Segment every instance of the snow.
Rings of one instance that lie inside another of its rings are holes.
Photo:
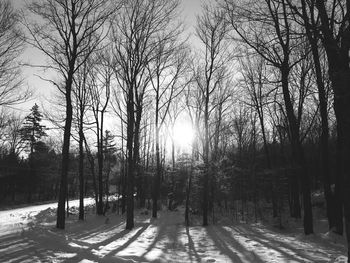
[[[176,211],[160,211],[158,219],[152,219],[139,210],[135,210],[135,228],[130,231],[125,230],[125,217],[110,212],[106,217],[94,215],[92,205],[86,208],[88,216],[84,222],[79,222],[74,214],[67,219],[65,230],[55,230],[55,211],[57,203],[26,207],[0,212],[0,262],[78,262],[82,263],[105,262],[247,262],[347,262],[345,242],[342,238],[335,238],[332,234],[328,233],[305,236],[297,229],[281,230],[267,226],[261,223],[250,224],[221,220],[218,224],[205,227],[197,225],[185,227],[184,222],[183,207]],[[70,203],[71,207],[78,206],[78,200]],[[87,200],[86,204],[92,204],[94,200]]]

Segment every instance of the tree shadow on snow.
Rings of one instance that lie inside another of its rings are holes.
[[[189,258],[191,261],[192,262],[194,257],[197,262],[201,262],[201,259],[196,249],[195,250],[195,245],[193,240],[190,234],[189,228],[190,227],[186,226],[186,233],[188,240],[188,250]]]
[[[223,254],[227,256],[234,262],[240,263],[247,262],[253,262],[260,263],[265,262],[253,251],[249,250],[243,246],[236,240],[227,233],[225,233],[221,227],[212,226],[207,227],[207,232],[209,236],[213,241],[215,245],[220,251]]]
[[[26,262],[37,262],[45,259],[45,260],[54,256],[52,252],[47,250],[43,248],[38,247],[38,244],[34,241],[18,233],[14,235],[0,237],[0,262],[11,262],[15,263]]]
[[[329,262],[329,254],[322,251],[323,250],[330,251],[329,247],[323,247],[319,244],[314,243],[309,240],[302,242],[298,240],[291,240],[289,236],[283,239],[283,233],[276,232],[271,234],[272,233],[265,233],[257,230],[249,226],[231,226],[232,229],[242,236],[249,236],[249,240],[256,242],[261,246],[270,249],[279,253],[287,260],[301,261],[322,262]],[[342,254],[341,252],[336,250],[334,246],[332,246],[332,253],[337,254]],[[222,228],[221,228],[222,231],[228,231]],[[318,249],[314,250],[316,246]],[[278,236],[276,239],[276,235]]]

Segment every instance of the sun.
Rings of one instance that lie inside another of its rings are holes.
[[[189,121],[185,120],[178,120],[177,122],[176,120],[172,133],[173,131],[173,135],[175,146],[179,149],[180,149],[184,151],[191,150],[194,137],[195,133],[191,123]]]

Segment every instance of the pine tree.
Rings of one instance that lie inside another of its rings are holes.
[[[45,126],[41,124],[42,118],[42,114],[39,110],[39,107],[36,103],[31,109],[31,113],[25,117],[25,120],[22,128],[21,129],[21,136],[24,142],[25,141],[26,141],[28,146],[29,146],[30,154],[29,159],[32,156],[38,143],[42,137],[47,135],[45,131],[46,127]]]
[[[35,169],[33,159],[33,155],[36,150],[42,145],[41,140],[42,137],[47,135],[45,131],[46,127],[41,124],[42,116],[41,112],[39,111],[39,107],[36,103],[31,109],[31,113],[25,117],[25,120],[23,126],[20,131],[22,139],[28,145],[26,145],[29,149],[29,175],[27,187],[28,191],[28,197],[26,201],[31,202],[32,191],[35,177]]]

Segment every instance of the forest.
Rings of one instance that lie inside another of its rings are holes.
[[[78,219],[86,220],[85,198],[93,197],[96,215],[103,216],[110,211],[125,215],[125,229],[132,230],[135,226],[135,209],[144,209],[154,220],[164,208],[172,211],[184,206],[184,220],[188,227],[200,219],[201,226],[215,225],[223,216],[238,220],[256,222],[272,218],[273,225],[282,229],[290,218],[301,219],[305,236],[315,233],[314,223],[322,209],[329,230],[350,240],[350,19],[350,0],[231,0],[203,1],[192,30],[183,21],[181,0],[32,0],[17,9],[10,0],[0,0],[0,208],[52,201],[58,202],[56,214],[56,228],[64,230],[69,212],[69,200],[79,199]],[[37,78],[51,86],[53,91],[45,103],[41,103],[33,87],[27,87],[23,71],[26,67],[38,70]],[[25,62],[21,57],[28,48],[39,51],[44,58],[44,62]],[[15,109],[26,104],[25,115]]]

